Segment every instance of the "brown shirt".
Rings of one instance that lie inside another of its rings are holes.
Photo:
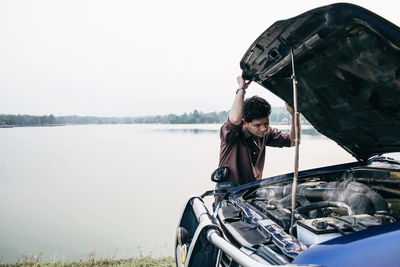
[[[230,168],[230,175],[229,180],[237,183],[240,185],[256,180],[256,176],[259,180],[262,176],[265,160],[265,147],[259,144],[264,144],[265,146],[280,147],[290,147],[290,139],[289,134],[281,132],[278,129],[269,127],[265,137],[261,138],[252,135],[244,125],[233,125],[228,118],[227,122],[222,125],[220,132],[220,137],[221,141],[219,167],[225,166]],[[259,154],[261,149],[261,156]]]

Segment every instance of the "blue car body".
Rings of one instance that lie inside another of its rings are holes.
[[[295,63],[298,94],[298,110],[319,132],[333,140],[356,158],[356,162],[302,171],[298,173],[298,183],[295,190],[295,212],[290,211],[293,173],[284,174],[238,186],[219,180],[219,190],[211,190],[188,200],[178,225],[176,243],[176,266],[400,266],[398,255],[400,249],[400,208],[400,162],[394,158],[400,150],[400,28],[370,11],[356,5],[340,3],[314,9],[293,18],[276,22],[257,38],[244,55],[240,63],[244,79],[254,81],[277,95],[290,104],[294,103],[293,96],[292,63]],[[210,211],[203,202],[203,197],[219,195],[223,199]]]

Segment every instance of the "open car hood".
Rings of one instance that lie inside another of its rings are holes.
[[[298,93],[298,109],[311,124],[320,132],[335,141],[359,160],[365,160],[374,155],[383,153],[400,151],[400,28],[371,12],[356,5],[340,3],[317,8],[290,19],[276,22],[263,33],[251,46],[243,57],[240,63],[245,79],[255,81],[289,103],[293,104],[292,70],[290,52],[293,47]]]

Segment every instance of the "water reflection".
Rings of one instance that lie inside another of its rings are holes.
[[[155,125],[93,125],[50,127],[33,127],[2,129],[0,135],[0,211],[2,215],[0,222],[0,260],[13,261],[25,254],[43,254],[43,259],[52,261],[61,259],[74,260],[84,259],[92,252],[101,257],[129,258],[138,255],[138,246],[146,254],[151,252],[153,256],[173,256],[175,230],[184,205],[188,199],[215,187],[209,177],[218,164],[220,141],[218,137],[220,125]],[[304,126],[301,148],[300,170],[353,161],[349,154],[314,129]],[[291,172],[293,167],[292,161],[293,149],[268,147],[264,177]],[[290,126],[282,125],[283,130],[288,131]]]
[[[302,135],[319,136],[321,136],[321,132],[320,134],[316,129],[311,127],[306,127],[308,128],[302,128]],[[289,133],[290,131],[290,129],[282,129],[283,132],[285,132]]]
[[[217,133],[219,132],[219,130],[211,129],[200,129],[195,128],[191,129],[154,129],[153,131],[159,132],[162,133],[172,133],[174,134],[178,133],[197,134]]]
[[[194,128],[172,128],[166,128],[150,129],[150,131],[154,131],[162,133],[172,133],[176,134],[177,133],[198,134],[210,134],[219,133],[219,129],[220,125],[218,125],[218,128],[214,129]],[[318,136],[321,135],[315,128],[309,126],[305,126],[307,127],[302,128],[302,135]],[[289,133],[290,129],[286,127],[282,130],[280,126],[273,126],[285,132]]]
[[[309,128],[305,129],[302,129],[302,134],[304,135],[308,135],[315,136],[322,135],[314,128]]]

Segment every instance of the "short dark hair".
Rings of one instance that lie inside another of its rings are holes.
[[[271,105],[264,99],[258,96],[254,96],[250,98],[247,98],[244,102],[244,108],[243,117],[244,121],[248,122],[252,122],[255,119],[261,119],[267,117],[269,117],[271,113]]]

